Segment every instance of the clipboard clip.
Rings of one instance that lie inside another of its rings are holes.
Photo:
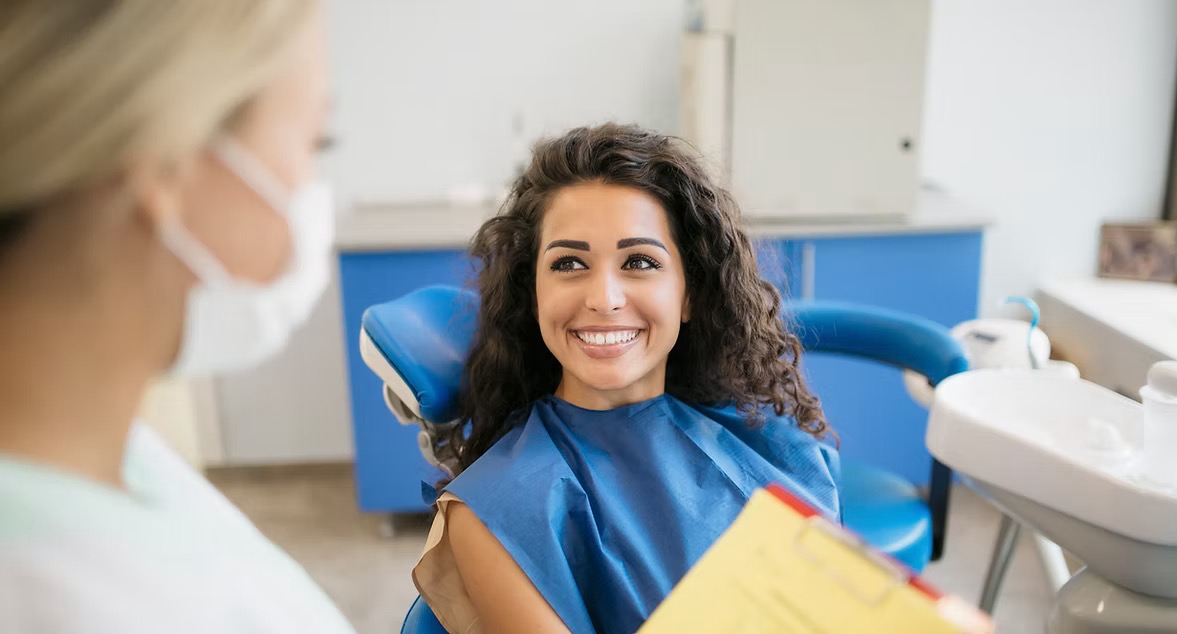
[[[878,552],[865,543],[861,539],[820,516],[813,516],[806,519],[803,526],[794,536],[794,547],[797,553],[841,586],[850,594],[869,607],[876,607],[882,604],[893,591],[908,584],[912,577],[912,572],[901,564]],[[873,592],[860,586],[838,570],[830,565],[806,545],[806,537],[815,530],[853,550],[864,559],[868,560],[881,570],[888,578],[878,592]]]

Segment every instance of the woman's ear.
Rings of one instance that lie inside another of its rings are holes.
[[[185,182],[191,175],[194,168],[193,161],[189,160],[181,162],[157,163],[146,163],[133,166],[128,172],[129,193],[136,203],[135,208],[141,219],[153,227],[158,227],[180,214]]]
[[[690,299],[689,295],[685,295],[684,297],[682,309],[681,314],[681,322],[685,324],[690,321]]]

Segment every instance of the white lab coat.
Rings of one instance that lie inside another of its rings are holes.
[[[147,427],[136,423],[130,435],[124,472],[128,493],[53,468],[0,455],[0,633],[225,633],[313,632],[317,634],[355,631],[297,563],[261,535],[254,526],[199,474],[189,467]]]

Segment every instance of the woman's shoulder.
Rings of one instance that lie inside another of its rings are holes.
[[[668,399],[673,407],[688,408],[708,419],[733,430],[748,430],[754,434],[795,437],[798,442],[815,442],[819,439],[798,425],[796,419],[790,414],[778,414],[771,404],[763,404],[747,411],[731,400],[703,403],[683,400],[672,396]]]
[[[831,437],[819,438],[801,427],[792,416],[776,413],[770,406],[760,407],[758,420],[752,420],[733,403],[694,404],[678,401],[680,406],[701,414],[700,420],[705,420],[718,425],[737,440],[745,454],[746,464],[754,463],[753,456],[758,456],[773,467],[773,471],[759,474],[764,477],[774,472],[778,483],[785,484],[831,517],[840,517],[841,511],[837,490],[841,477],[840,454]]]
[[[511,425],[509,430],[482,455],[444,487],[469,504],[468,500],[486,497],[527,496],[532,485],[546,480],[548,487],[555,481],[571,476],[571,471],[555,440],[536,412],[538,401],[511,415],[517,418]]]

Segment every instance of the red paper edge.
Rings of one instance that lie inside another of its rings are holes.
[[[793,494],[781,485],[775,484],[770,484],[765,489],[804,518],[819,516],[819,512],[810,505]],[[906,572],[909,578],[909,584],[930,597],[934,601],[938,601],[943,597],[943,593],[929,585],[918,577],[917,573],[904,564],[889,555],[879,552],[885,557]],[[854,533],[842,525],[841,529]]]
[[[766,487],[767,491],[776,497],[801,515],[806,518],[819,515],[816,509],[797,497],[780,485],[776,484],[771,484]]]

